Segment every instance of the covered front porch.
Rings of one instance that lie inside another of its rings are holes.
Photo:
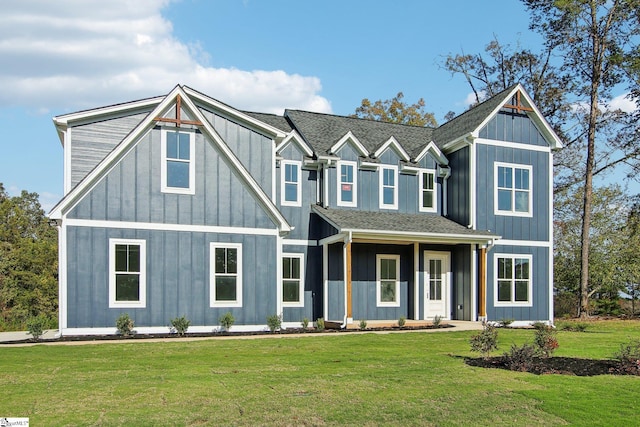
[[[397,323],[401,317],[414,321],[431,322],[435,319],[476,321],[485,317],[486,263],[486,250],[499,237],[485,231],[470,230],[446,218],[433,214],[404,214],[392,212],[370,212],[323,208],[315,205],[313,210],[329,227],[330,231],[320,242],[323,249],[323,316],[327,321],[340,322],[344,328],[356,324],[361,320]]]

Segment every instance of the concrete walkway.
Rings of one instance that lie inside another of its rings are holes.
[[[268,333],[255,335],[245,335],[239,334],[234,336],[233,334],[220,336],[191,337],[187,336],[183,338],[161,338],[114,340],[59,341],[55,340],[59,330],[46,330],[38,342],[31,342],[31,335],[26,332],[0,332],[0,347],[7,347],[41,345],[72,345],[118,343],[145,343],[169,341],[199,341],[213,339],[257,339],[280,338],[307,337],[332,336],[344,336],[344,333],[328,333],[324,334],[312,333],[288,334],[272,334]],[[446,321],[442,323],[453,326],[453,327],[434,329],[401,329],[352,331],[348,334],[374,333],[378,334],[401,333],[438,333],[481,330],[483,325],[479,322],[461,321]],[[393,326],[388,322],[369,321],[367,326],[371,328]],[[406,326],[418,326],[418,322],[412,322],[408,320]],[[17,341],[24,341],[26,342],[14,343]]]

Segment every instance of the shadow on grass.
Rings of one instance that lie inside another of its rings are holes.
[[[586,359],[567,357],[559,357],[539,358],[532,358],[526,369],[520,370],[526,372],[538,375],[549,374],[556,374],[582,376],[590,376],[614,374],[617,375],[633,375],[628,373],[620,372],[616,361],[611,360]],[[466,365],[477,367],[511,370],[504,355],[485,359],[481,358],[474,358],[464,357]]]

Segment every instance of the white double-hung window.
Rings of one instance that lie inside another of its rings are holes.
[[[166,193],[195,194],[195,132],[164,128],[161,133],[162,156],[161,171],[161,191]]]
[[[336,166],[337,170],[337,206],[344,206],[353,207],[357,206],[357,175],[358,169],[357,162],[349,161],[338,161]]]
[[[286,206],[301,206],[301,161],[281,160],[281,205]]]
[[[398,168],[395,166],[381,166],[379,170],[379,207],[382,209],[398,209]]]
[[[528,306],[532,305],[532,255],[500,254],[496,254],[494,267],[496,280],[494,289],[495,301],[496,306],[512,306],[517,305]]]
[[[122,239],[109,239],[109,307],[114,308],[144,308],[146,305],[146,244],[145,240]]]
[[[210,243],[210,307],[242,307],[242,245],[234,243]]]
[[[420,181],[419,208],[419,212],[437,212],[436,197],[436,190],[435,171],[431,170],[423,170],[418,175]]]

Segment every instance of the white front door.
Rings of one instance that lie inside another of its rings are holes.
[[[425,278],[424,283],[424,319],[432,319],[439,315],[443,319],[449,319],[450,291],[451,286],[450,279],[451,274],[450,269],[450,252],[424,251]]]

